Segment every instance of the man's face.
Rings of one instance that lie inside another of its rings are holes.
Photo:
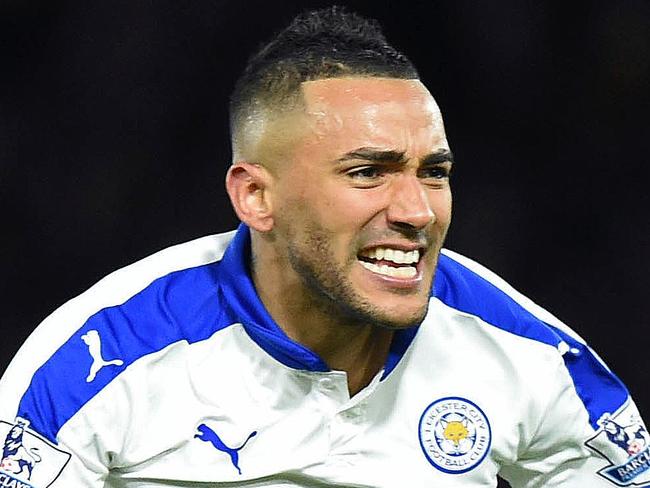
[[[340,78],[302,83],[306,115],[300,118],[299,138],[290,149],[288,159],[278,166],[274,191],[274,241],[285,267],[302,282],[304,293],[334,317],[393,328],[412,326],[421,322],[426,312],[436,263],[451,219],[451,194],[448,177],[451,166],[451,158],[440,112],[429,92],[419,81],[382,78]]]

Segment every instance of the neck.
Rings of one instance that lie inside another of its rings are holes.
[[[289,337],[307,347],[319,355],[332,369],[346,372],[348,379],[348,389],[352,396],[368,385],[385,364],[394,332],[390,330],[367,324],[353,324],[342,321],[333,321],[309,311],[298,320],[283,319],[280,325]]]
[[[305,291],[305,285],[298,277],[287,271],[286,267],[278,267],[275,259],[260,259],[269,253],[256,253],[255,245],[253,240],[253,253],[255,257],[252,268],[253,280],[259,297],[274,320],[291,339],[305,346],[320,356],[331,369],[347,372],[348,380],[348,389],[352,396],[368,385],[385,364],[394,333],[394,331],[368,323],[362,323],[334,312],[336,308],[335,304],[325,302],[327,298],[315,297]]]

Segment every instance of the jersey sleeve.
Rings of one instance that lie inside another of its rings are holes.
[[[0,486],[23,488],[103,487],[110,482],[109,471],[116,466],[132,428],[132,404],[133,392],[119,378],[138,359],[186,337],[186,331],[176,326],[175,315],[179,309],[199,316],[203,302],[194,300],[195,308],[189,307],[185,296],[195,297],[199,283],[208,297],[214,297],[210,264],[218,262],[235,232],[204,237],[165,249],[110,274],[82,294],[63,305],[42,322],[23,345],[0,380],[0,440],[4,445],[0,462]],[[181,290],[173,307],[165,301],[173,286]],[[210,327],[202,329],[198,320],[185,321],[209,336]],[[132,387],[138,389],[147,380],[143,379]],[[191,269],[196,272],[184,274],[179,272]],[[211,316],[204,314],[207,322]]]
[[[436,294],[445,297],[459,308],[513,334],[550,346],[554,359],[544,363],[544,374],[534,376],[542,379],[543,386],[533,381],[521,394],[529,400],[527,415],[521,422],[523,427],[514,458],[507,458],[499,474],[510,482],[513,488],[577,488],[650,487],[650,436],[626,387],[579,335],[553,315],[520,293],[498,276],[472,260],[444,249],[440,259],[445,265],[442,271],[457,278],[450,286],[451,279],[436,280]]]
[[[548,394],[545,410],[533,437],[522,450],[516,462],[503,468],[501,474],[515,488],[561,488],[570,487],[613,488],[619,486],[650,487],[650,437],[634,403],[625,389],[587,346],[573,347],[565,353],[564,364],[560,364],[554,373],[549,373],[550,383],[555,384],[555,391]]]
[[[165,327],[159,319],[160,297],[170,291],[166,282],[158,280],[118,305],[92,300],[93,291],[69,302],[44,321],[34,332],[19,351],[0,381],[0,437],[4,442],[0,471],[7,483],[15,481],[15,487],[35,488],[104,487],[110,471],[118,464],[128,436],[133,429],[131,412],[134,389],[147,381],[143,380],[130,387],[120,380],[127,369],[142,356],[164,348],[167,343],[175,340],[173,320]],[[170,315],[174,312],[167,306],[162,310]]]
[[[0,382],[0,441],[4,442],[0,464],[0,485],[24,488],[61,488],[75,486],[82,486],[90,488],[103,487],[108,470],[106,460],[93,444],[100,431],[99,418],[96,425],[89,425],[64,438],[60,435],[59,423],[64,415],[61,407],[72,400],[60,388],[66,375],[70,375],[70,370],[62,367],[55,371],[47,371],[47,362],[34,364],[33,359],[49,348],[45,337],[38,330],[23,347],[8,368]],[[76,360],[83,364],[80,357]]]
[[[149,329],[142,330],[139,342],[135,336],[139,318],[133,315],[140,311],[144,316],[149,310],[134,298],[152,282],[152,273],[134,273],[124,268],[105,278],[86,292],[63,305],[41,323],[22,346],[0,380],[0,439],[4,444],[0,466],[1,486],[43,488],[104,487],[115,453],[119,451],[128,430],[123,424],[129,420],[127,393],[117,388],[111,388],[110,408],[97,409],[92,407],[115,380],[138,356],[142,343],[150,344]],[[132,302],[136,305],[127,311],[117,305]],[[148,266],[132,265],[137,271]]]

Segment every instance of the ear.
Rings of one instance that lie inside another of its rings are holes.
[[[272,180],[270,173],[261,165],[247,162],[236,162],[229,169],[226,176],[226,188],[234,209],[239,219],[251,228],[260,232],[269,232],[273,227],[273,218],[269,191]]]

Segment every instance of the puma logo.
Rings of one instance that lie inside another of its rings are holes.
[[[97,330],[91,330],[84,334],[81,338],[88,347],[88,349],[93,361],[91,365],[89,374],[86,379],[87,383],[93,382],[97,374],[103,367],[112,365],[119,366],[123,366],[123,361],[120,359],[115,359],[107,361],[103,359],[101,351],[101,339]]]
[[[239,459],[239,451],[244,448],[248,441],[257,434],[257,431],[253,431],[243,443],[242,445],[237,448],[229,448],[212,429],[205,424],[200,424],[197,428],[198,432],[194,437],[206,442],[208,442],[212,444],[214,448],[229,455],[234,466],[238,471],[241,476],[242,472],[238,465]]]

